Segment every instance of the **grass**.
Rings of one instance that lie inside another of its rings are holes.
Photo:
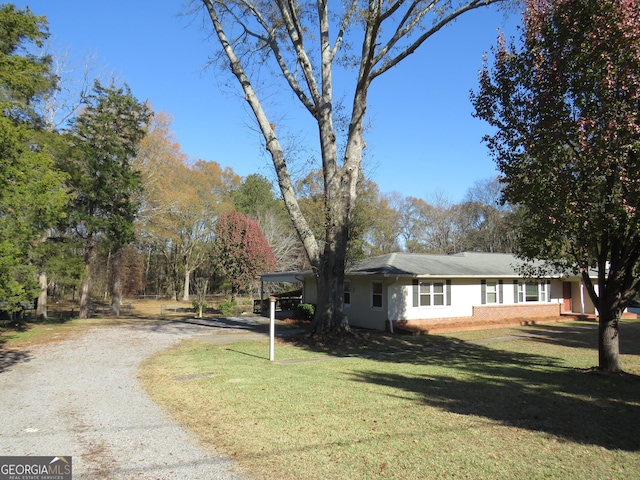
[[[92,327],[107,327],[129,323],[179,321],[187,319],[193,319],[195,314],[191,302],[159,300],[124,301],[121,317],[115,317],[110,314],[108,309],[87,319],[77,319],[79,306],[77,301],[52,302],[49,307],[49,319],[41,320],[30,317],[20,322],[12,322],[4,321],[0,322],[0,347],[14,348],[26,345],[64,340],[70,336]],[[211,308],[206,316],[212,318],[220,315],[213,315]]]
[[[269,363],[266,341],[220,346],[192,340],[148,359],[141,367],[140,377],[153,398],[208,445],[235,458],[240,468],[261,479],[467,478],[471,479],[554,478],[635,478],[640,472],[640,322],[627,320],[621,324],[621,359],[626,375],[604,375],[589,368],[597,363],[597,335],[594,323],[581,322],[468,332],[436,336],[404,337],[366,334],[352,343],[306,345],[297,341],[277,342],[276,359],[315,359],[291,363]],[[360,356],[338,357],[358,352]]]

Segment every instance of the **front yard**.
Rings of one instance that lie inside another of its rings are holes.
[[[365,334],[356,345],[306,346],[290,341],[276,343],[276,360],[300,360],[296,362],[269,363],[267,341],[218,346],[202,341],[190,341],[150,358],[141,366],[140,377],[153,398],[204,442],[236,459],[241,469],[259,478],[271,479],[470,478],[504,479],[521,478],[635,478],[640,468],[640,321],[624,321],[621,326],[622,366],[629,373],[610,377],[590,370],[597,362],[597,331],[592,321],[413,337]],[[339,357],[346,352],[357,356]]]

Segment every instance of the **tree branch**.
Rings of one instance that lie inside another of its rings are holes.
[[[229,42],[223,27],[219,20],[214,4],[214,0],[202,0],[208,12],[217,36],[226,55],[230,62],[231,70],[238,80],[245,94],[245,98],[253,111],[261,131],[266,141],[266,147],[270,153],[273,161],[284,201],[295,228],[304,246],[310,262],[313,266],[317,266],[320,258],[318,243],[299,206],[284,157],[284,153],[250,80],[246,74],[232,46]]]
[[[481,7],[500,2],[506,0],[473,0],[445,16],[419,37],[411,44],[394,57],[390,58],[379,67],[371,72],[371,79],[375,78],[395,66],[418,49],[424,41],[464,13]],[[417,12],[413,12],[420,2],[416,0],[412,4],[407,11],[397,28],[394,34],[389,40],[378,52],[375,57],[374,64],[382,63],[384,59],[403,37],[404,38],[414,30],[421,22],[426,14],[428,14],[438,4],[437,0],[433,0],[425,7]],[[388,19],[403,2],[397,2],[380,17],[381,21]],[[416,14],[411,21],[407,23],[414,13]]]

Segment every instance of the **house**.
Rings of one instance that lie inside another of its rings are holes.
[[[586,315],[595,313],[595,309],[579,276],[556,276],[532,279],[523,277],[519,268],[524,262],[511,254],[466,252],[450,255],[395,253],[373,257],[356,263],[347,269],[345,277],[345,311],[350,325],[372,329],[393,331],[399,327],[414,327],[426,329],[434,325],[504,323],[511,319],[556,317],[564,313]],[[303,285],[303,303],[316,303],[316,278],[310,271],[263,274],[262,281],[300,281]],[[593,282],[598,282],[594,274]]]

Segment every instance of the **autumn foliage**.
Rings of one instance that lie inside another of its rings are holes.
[[[276,260],[270,246],[256,221],[250,219],[243,214],[235,211],[223,214],[218,220],[215,231],[214,262],[231,283],[233,295],[249,287],[259,273],[270,271],[276,268]]]

